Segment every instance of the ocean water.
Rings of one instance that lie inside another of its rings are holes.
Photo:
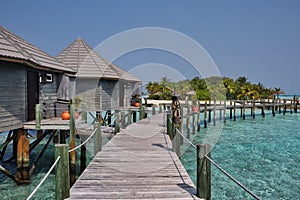
[[[277,199],[283,199],[296,200],[300,199],[300,114],[285,114],[287,115],[277,114],[275,118],[269,114],[263,119],[257,112],[256,119],[251,119],[250,115],[244,120],[238,118],[236,122],[228,119],[224,126],[220,121],[215,128],[210,125],[208,129],[202,128],[192,139],[194,144],[202,143],[209,143],[212,141],[216,141],[211,152],[212,159],[239,181],[262,199],[272,200]],[[251,196],[233,182],[218,169],[212,165],[212,199],[253,199]],[[196,150],[186,143],[182,148],[184,152],[181,157],[181,161],[195,184],[196,184]],[[217,138],[217,140],[209,140],[210,136]]]

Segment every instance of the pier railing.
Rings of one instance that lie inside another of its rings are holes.
[[[274,117],[277,113],[285,115],[288,111],[292,114],[293,112],[297,113],[298,103],[295,98],[291,100],[281,100],[277,99],[267,100],[254,100],[248,101],[244,100],[236,101],[220,101],[219,105],[215,99],[213,102],[205,102],[201,105],[198,101],[198,110],[192,112],[189,103],[183,104],[180,109],[181,111],[181,119],[179,124],[174,124],[172,118],[172,112],[164,112],[164,118],[167,128],[167,133],[172,141],[172,148],[180,158],[180,147],[183,143],[184,139],[193,149],[197,150],[197,196],[201,198],[210,199],[211,197],[211,164],[213,165],[229,178],[241,188],[249,194],[255,199],[261,199],[257,195],[250,190],[221,167],[213,160],[211,158],[211,148],[209,144],[202,144],[194,145],[190,140],[190,133],[195,134],[196,130],[200,132],[200,125],[202,120],[204,128],[207,128],[209,122],[213,122],[213,126],[216,125],[218,110],[220,113],[219,118],[221,122],[226,123],[227,118],[233,119],[235,122],[237,118],[237,110],[240,109],[240,116],[244,121],[246,118],[246,113],[254,119],[256,114],[256,109],[261,109],[261,114],[263,118],[266,116],[266,110],[269,110]],[[186,136],[183,134],[184,126],[186,127]],[[203,119],[200,118],[200,113],[203,113]],[[250,113],[245,111],[250,108]],[[229,109],[229,117],[227,112]],[[185,117],[187,121],[183,121]],[[185,108],[186,113],[183,112]]]

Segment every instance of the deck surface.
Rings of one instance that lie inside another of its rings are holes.
[[[137,123],[131,125],[124,129],[102,148],[102,151],[97,154],[83,173],[72,187],[70,193],[70,199],[163,199],[198,199],[195,195],[195,187],[183,166],[177,156],[172,150],[171,142],[169,138],[165,133],[165,127],[163,127],[162,114],[158,114],[149,119],[145,119]]]

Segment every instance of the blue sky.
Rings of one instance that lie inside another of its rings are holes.
[[[222,76],[232,77],[245,76],[252,82],[256,83],[260,82],[269,87],[280,87],[289,94],[300,94],[299,80],[300,70],[299,63],[300,53],[299,49],[300,43],[300,1],[296,0],[228,0],[192,1],[158,0],[144,1],[134,0],[120,1],[112,0],[66,1],[18,1],[12,0],[1,2],[0,13],[0,25],[4,27],[53,56],[58,54],[78,37],[81,37],[93,48],[106,39],[113,35],[130,29],[142,27],[162,27],[172,29],[188,35],[204,47],[216,64]],[[184,77],[191,78],[195,75],[186,61],[166,52],[151,50],[129,53],[114,62],[128,71],[136,66],[152,63],[157,63],[173,67],[182,68]]]

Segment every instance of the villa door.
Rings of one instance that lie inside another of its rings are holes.
[[[28,113],[27,118],[28,121],[33,120],[35,120],[35,105],[39,103],[39,89],[38,91],[39,85],[38,78],[38,74],[37,72],[29,71],[27,73],[27,100],[28,104],[27,105],[27,109]]]

